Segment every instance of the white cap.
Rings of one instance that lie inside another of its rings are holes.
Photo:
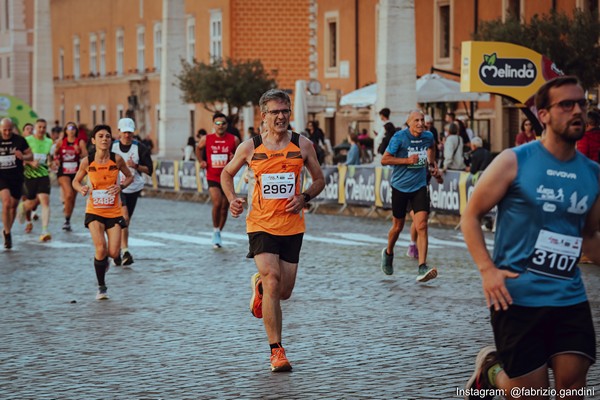
[[[123,118],[119,120],[118,125],[118,130],[122,132],[135,132],[135,125],[134,121],[130,118]]]

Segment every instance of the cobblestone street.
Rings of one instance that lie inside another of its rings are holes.
[[[245,258],[247,247],[244,219],[229,219],[224,231],[224,249],[214,250],[211,245],[210,204],[151,198],[140,198],[131,229],[130,249],[136,261],[130,270],[112,266],[107,276],[110,301],[95,301],[96,283],[92,260],[94,252],[88,232],[83,226],[84,199],[79,198],[73,219],[74,232],[61,232],[62,219],[57,187],[53,187],[51,231],[54,239],[48,243],[37,242],[41,224],[37,223],[31,236],[23,233],[24,226],[15,223],[13,232],[14,250],[0,252],[0,291],[3,301],[0,332],[0,399],[236,399],[454,399],[471,374],[475,357],[480,348],[493,342],[478,273],[468,255],[459,231],[445,227],[430,228],[430,263],[438,267],[440,277],[426,284],[416,283],[417,262],[405,256],[408,226],[397,245],[394,276],[384,276],[379,267],[379,255],[385,244],[390,222],[382,219],[369,219],[317,214],[307,215],[307,227],[293,299],[283,303],[283,343],[293,367],[293,373],[271,374],[269,367],[269,349],[262,322],[249,314],[250,276],[256,271],[253,261]],[[582,268],[595,319],[596,331],[600,332],[600,268],[586,264]],[[590,371],[588,385],[600,393],[600,370],[596,364]],[[485,234],[491,246],[493,235]]]

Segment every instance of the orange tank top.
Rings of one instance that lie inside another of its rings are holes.
[[[248,233],[257,232],[264,232],[280,236],[293,235],[305,232],[305,224],[303,212],[298,214],[286,212],[285,208],[290,197],[301,193],[301,174],[304,164],[299,143],[300,137],[298,133],[292,132],[291,140],[283,150],[268,150],[263,143],[261,134],[254,138],[254,153],[249,167],[253,171],[255,179],[248,192],[252,194],[249,203],[249,209],[246,220]]]
[[[118,183],[119,170],[116,161],[115,153],[110,152],[110,158],[106,163],[100,164],[95,160],[96,152],[91,152],[88,157],[89,164],[88,169],[88,179],[90,187],[86,209],[86,213],[98,215],[107,218],[115,218],[122,217],[122,212],[120,199],[120,195],[111,195],[107,193],[108,187]]]

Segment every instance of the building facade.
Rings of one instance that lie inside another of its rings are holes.
[[[471,40],[481,21],[514,16],[524,21],[553,9],[569,13],[575,8],[598,11],[598,0],[418,0],[294,0],[283,3],[277,0],[141,0],[0,0],[0,91],[20,97],[32,104],[33,67],[34,8],[38,2],[49,1],[52,59],[37,62],[52,67],[54,115],[41,115],[49,120],[72,121],[92,126],[101,122],[115,126],[119,118],[128,115],[135,117],[139,135],[153,139],[158,155],[169,144],[169,156],[200,128],[211,129],[211,116],[201,104],[172,104],[179,115],[184,115],[184,124],[161,127],[161,114],[164,119],[174,111],[161,108],[161,77],[171,77],[178,72],[179,59],[209,62],[213,58],[260,59],[267,71],[276,70],[278,86],[294,95],[296,80],[308,81],[308,119],[317,119],[333,144],[343,142],[349,130],[366,128],[370,131],[377,129],[377,111],[375,107],[357,109],[338,106],[340,97],[352,91],[378,81],[378,69],[389,54],[377,54],[382,40],[391,40],[397,58],[416,51],[416,77],[433,71],[458,81],[461,41]],[[474,127],[477,133],[489,140],[492,150],[498,151],[509,146],[522,117],[516,107],[492,95],[492,101],[473,104],[424,104],[438,121],[448,109],[471,114],[473,118],[485,122]],[[390,8],[414,17],[415,39],[379,37],[383,28],[398,22],[389,18]],[[258,125],[259,113],[255,109],[238,128]],[[182,9],[173,8],[178,15],[165,17],[165,6],[180,1]],[[167,31],[166,25],[173,17],[178,22]],[[165,90],[179,90],[171,85]]]

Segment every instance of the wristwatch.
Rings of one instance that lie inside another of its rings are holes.
[[[311,197],[308,193],[304,192],[303,191],[302,195],[304,199],[304,203],[308,203],[311,199]]]

